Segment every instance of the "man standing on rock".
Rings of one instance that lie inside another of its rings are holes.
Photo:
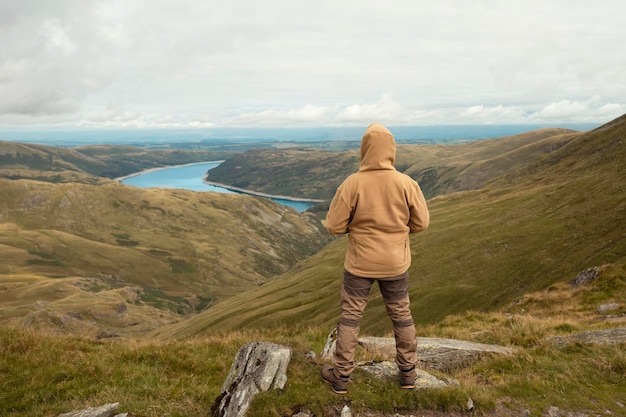
[[[330,234],[336,235],[348,233],[348,245],[345,257],[341,294],[341,314],[337,329],[337,336],[333,367],[326,365],[322,368],[321,377],[331,385],[334,393],[345,394],[350,376],[355,367],[354,358],[357,345],[361,319],[368,300],[369,291],[373,283],[377,282],[385,303],[387,312],[393,324],[396,347],[396,362],[400,370],[400,384],[402,388],[411,389],[415,388],[416,370],[416,332],[410,308],[408,293],[408,270],[411,260],[409,234],[423,231],[429,226],[429,213],[424,196],[416,181],[395,169],[396,147],[394,137],[384,126],[375,123],[368,126],[361,142],[361,158],[359,171],[349,176],[339,187],[330,205],[324,225]]]

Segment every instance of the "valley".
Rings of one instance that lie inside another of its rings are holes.
[[[110,180],[121,172],[165,164],[193,162],[194,158],[218,159],[217,153],[180,154],[175,158],[142,150],[111,147],[104,150],[59,149],[2,142],[0,146],[0,323],[3,360],[0,371],[29,400],[13,401],[11,417],[28,415],[28,403],[43,403],[28,392],[41,393],[56,411],[71,402],[71,393],[81,390],[68,381],[68,390],[53,395],[44,385],[45,375],[34,375],[30,384],[16,382],[20,360],[38,362],[37,339],[56,356],[34,372],[60,373],[53,363],[64,354],[56,349],[85,352],[62,371],[99,388],[82,398],[108,399],[113,392],[127,407],[151,416],[169,410],[149,411],[151,402],[138,399],[142,376],[156,378],[143,391],[155,390],[177,410],[171,415],[203,415],[202,407],[214,399],[236,349],[245,341],[267,339],[291,345],[297,354],[289,390],[260,396],[255,415],[292,415],[301,403],[321,414],[338,401],[326,395],[315,368],[302,359],[308,348],[319,352],[339,313],[339,290],[346,240],[327,236],[320,223],[337,184],[358,167],[359,151],[306,148],[253,149],[221,156],[226,160],[207,180],[267,193],[325,200],[303,214],[261,198],[177,190],[137,189]],[[512,136],[452,145],[398,145],[397,168],[417,179],[427,196],[432,222],[428,231],[412,237],[413,264],[409,270],[411,305],[420,336],[453,337],[520,348],[523,353],[508,359],[489,359],[469,369],[452,373],[463,384],[451,390],[401,397],[380,382],[357,375],[356,386],[375,386],[369,396],[356,392],[351,403],[358,409],[386,412],[418,408],[457,412],[470,395],[487,416],[503,405],[519,412],[526,406],[537,412],[554,403],[573,411],[606,409],[617,415],[624,410],[625,362],[622,346],[556,348],[547,338],[624,326],[626,286],[626,115],[593,130],[542,129]],[[385,336],[391,329],[380,297],[374,290],[360,331],[366,335]],[[128,367],[129,395],[125,397],[122,381],[101,370],[106,365],[96,360],[106,345],[108,362]],[[591,285],[575,290],[569,285],[580,272],[598,267],[600,277]],[[193,371],[184,371],[190,381],[175,380],[180,369],[196,369],[211,377],[205,390],[180,387],[200,384]],[[532,369],[532,382],[516,377],[522,369]],[[158,369],[166,368],[170,376],[158,383]],[[617,305],[608,313],[599,312],[598,305]],[[90,369],[89,375],[78,377],[80,368]],[[109,381],[106,389],[97,380]]]

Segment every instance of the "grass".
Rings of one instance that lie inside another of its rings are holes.
[[[543,129],[509,137],[478,141],[457,145],[415,145],[397,144],[397,169],[410,175],[420,183],[427,198],[462,190],[476,189],[493,178],[529,164],[541,155],[559,148],[574,138],[577,134],[564,129]],[[272,194],[325,199],[330,200],[339,184],[350,174],[358,170],[360,156],[358,148],[340,152],[306,148],[258,149],[236,155],[210,171],[209,180]]]
[[[239,348],[252,341],[266,340],[291,347],[293,352],[285,388],[260,394],[253,401],[247,416],[291,415],[303,409],[318,415],[337,415],[344,404],[349,404],[353,413],[404,414],[424,410],[463,413],[470,397],[476,408],[475,415],[519,415],[526,409],[533,415],[540,415],[548,406],[557,406],[564,412],[584,412],[590,415],[609,413],[616,416],[626,416],[626,344],[604,346],[576,344],[558,346],[548,341],[550,337],[610,326],[600,321],[592,308],[580,308],[572,315],[575,305],[585,305],[599,291],[608,292],[607,299],[625,296],[624,276],[618,279],[621,270],[611,269],[599,277],[597,282],[578,289],[559,288],[531,294],[500,312],[472,312],[447,318],[440,323],[418,328],[418,334],[436,337],[453,337],[514,347],[517,352],[510,356],[489,356],[467,368],[453,370],[435,375],[454,379],[460,384],[446,388],[415,391],[400,390],[395,380],[378,380],[358,369],[353,375],[347,396],[335,396],[319,377],[320,360],[312,362],[304,357],[308,351],[321,352],[328,329],[320,327],[278,327],[273,329],[208,332],[183,340],[136,340],[123,338],[101,341],[76,337],[46,335],[5,326],[0,327],[0,415],[7,417],[50,415],[111,402],[121,402],[120,411],[142,416],[206,416],[213,405]],[[357,360],[366,359],[366,353],[358,349]]]
[[[228,372],[229,363],[226,357],[233,356],[239,346],[234,339],[216,338],[202,342],[147,343],[112,340],[103,343],[72,337],[45,336],[6,328],[2,331],[1,366],[0,414],[4,416],[29,416],[57,414],[75,409],[104,404],[108,402],[120,402],[123,408],[141,415],[152,416],[164,415],[177,416],[206,415],[202,412],[219,392],[220,386],[219,378]]]
[[[348,403],[354,413],[403,414],[424,410],[463,413],[470,397],[476,408],[475,415],[520,415],[524,409],[538,416],[549,406],[556,406],[564,412],[584,412],[589,415],[609,413],[616,416],[626,416],[626,347],[624,343],[609,346],[578,344],[558,346],[549,341],[551,337],[568,335],[583,331],[615,327],[615,323],[595,309],[597,303],[626,299],[626,276],[623,265],[607,265],[592,283],[575,288],[560,284],[526,295],[495,312],[471,312],[449,316],[440,322],[417,328],[420,336],[453,338],[513,347],[517,351],[511,356],[489,356],[469,367],[434,375],[455,379],[460,385],[439,389],[407,392],[399,389],[395,380],[377,380],[361,370],[354,372],[347,397],[335,396],[319,377],[320,362],[306,359],[308,350],[321,353],[329,328],[317,326],[284,326],[223,332],[205,331],[193,337],[179,340],[117,338],[98,341],[81,337],[57,336],[0,325],[0,414],[4,417],[45,416],[112,402],[121,402],[120,411],[142,416],[206,416],[219,394],[238,349],[250,342],[263,340],[290,346],[292,351],[286,388],[257,395],[247,416],[290,415],[305,409],[317,415],[336,415]],[[367,352],[357,349],[357,360],[368,360]],[[624,305],[612,315],[624,315]]]
[[[76,294],[83,286],[68,286],[65,290],[55,287],[60,277],[82,282],[86,280],[97,281],[104,287],[158,289],[162,294],[175,293],[179,296],[213,300],[234,295],[255,287],[276,273],[281,273],[298,260],[313,253],[327,242],[328,238],[319,232],[320,225],[313,218],[267,200],[240,195],[230,196],[214,193],[198,193],[182,190],[138,189],[111,182],[98,186],[79,184],[51,184],[28,181],[12,181],[0,179],[0,246],[3,256],[0,266],[0,283],[4,275],[13,276],[11,286],[21,287],[6,293],[0,290],[0,317],[14,317],[18,314],[7,306],[23,300],[18,312],[33,313],[32,303],[39,301],[52,303],[50,314],[58,317],[62,297],[75,297],[66,304],[74,304],[78,299],[89,300],[91,290],[83,289],[83,294]],[[38,276],[38,281],[16,282],[20,276]],[[134,319],[143,321],[155,311],[148,309]],[[38,299],[23,296],[36,287]],[[99,322],[104,327],[124,325],[120,322]],[[159,305],[171,307],[171,302],[163,295]],[[117,303],[129,301],[120,296]],[[87,301],[86,309],[95,304]],[[128,319],[126,326],[137,321]]]
[[[339,288],[346,239],[336,239],[314,256],[299,261],[294,268],[279,276],[308,250],[315,253],[320,242],[313,215],[300,216],[258,199],[178,191],[138,190],[107,182],[97,186],[0,180],[0,248],[8,261],[0,264],[0,313],[7,323],[0,326],[0,416],[48,415],[118,400],[124,410],[144,416],[200,416],[210,410],[237,350],[249,341],[265,340],[289,345],[294,351],[287,388],[257,396],[249,415],[291,415],[304,408],[318,415],[331,415],[347,401],[355,413],[401,413],[429,409],[452,412],[465,410],[467,399],[472,398],[478,414],[495,415],[506,409],[538,415],[550,404],[567,411],[599,414],[626,415],[625,345],[601,346],[578,344],[556,346],[548,338],[621,326],[625,312],[626,198],[623,137],[626,121],[622,118],[591,132],[544,139],[512,137],[497,145],[491,141],[464,147],[465,155],[454,155],[448,148],[406,148],[401,165],[417,174],[432,167],[433,186],[446,190],[480,188],[430,199],[432,222],[428,232],[412,237],[411,298],[419,335],[455,338],[514,347],[517,353],[508,357],[490,356],[467,369],[454,369],[447,375],[461,384],[447,389],[401,392],[393,381],[379,381],[357,370],[347,398],[333,397],[319,379],[319,366],[303,358],[308,349],[320,352],[327,334],[338,318]],[[390,328],[380,296],[373,294],[361,329],[363,335],[389,335]],[[48,335],[45,330],[90,335],[104,326],[138,330],[112,340]],[[181,300],[210,301],[219,295],[223,299],[186,321],[171,308]],[[567,285],[579,271],[598,265],[601,275],[590,285],[573,290]],[[440,168],[422,164],[438,152],[444,163]],[[315,178],[306,178],[292,186],[315,187]],[[599,313],[599,304],[616,303],[618,309]],[[157,327],[150,340],[140,341],[127,337],[146,334]],[[309,161],[305,165],[323,177],[325,173]]]
[[[573,280],[579,272],[588,268],[608,264],[622,265],[626,260],[626,219],[623,208],[626,204],[626,172],[622,163],[626,154],[621,142],[626,124],[625,117],[619,123],[584,134],[568,134],[558,140],[550,137],[544,139],[555,151],[538,158],[535,152],[528,152],[528,159],[506,175],[495,178],[478,190],[466,191],[439,196],[430,200],[431,224],[428,230],[411,238],[413,261],[409,270],[411,306],[416,321],[421,325],[439,322],[449,315],[470,311],[493,311],[528,293]],[[192,335],[204,329],[239,329],[245,327],[261,328],[305,322],[317,325],[331,326],[339,314],[338,295],[347,239],[339,238],[310,258],[303,261],[286,273],[255,289],[220,302],[197,317],[168,329],[159,329],[159,335]],[[375,335],[391,331],[381,297],[374,290],[362,325],[363,329]],[[488,157],[507,147],[513,150],[537,145],[536,140],[524,146],[519,139],[508,138],[504,147],[496,146],[497,140],[473,144],[473,156]],[[443,155],[451,161],[456,157]],[[469,158],[463,153],[458,158]]]

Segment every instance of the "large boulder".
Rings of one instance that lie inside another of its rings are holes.
[[[255,395],[270,389],[283,389],[287,380],[286,373],[291,357],[291,348],[267,342],[253,342],[241,347],[232,365],[229,373],[222,387],[220,396],[216,399],[213,409],[213,414],[222,417],[240,416],[244,415]]]
[[[453,339],[417,337],[417,345],[418,367],[425,369],[444,371],[466,367],[483,357],[490,354],[509,355],[514,354],[514,349],[497,345],[485,344]],[[383,360],[393,361],[396,355],[395,338],[373,337],[361,337],[358,341],[359,345],[370,354]],[[335,349],[334,330],[329,336],[322,353],[322,360],[331,360]]]

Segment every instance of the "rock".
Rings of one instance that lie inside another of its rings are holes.
[[[321,354],[322,359],[332,359],[333,354],[335,349],[335,342],[337,334],[337,328],[335,327],[329,334],[327,338],[327,340]]]
[[[598,307],[596,310],[598,312],[605,312],[619,309],[620,308],[620,304],[618,303],[606,303],[608,304],[603,304],[599,306]]]
[[[344,406],[341,412],[341,417],[352,417],[352,415],[350,407],[348,405],[344,405]]]
[[[472,399],[470,398],[468,398],[466,406],[468,411],[470,411],[470,412],[474,410],[474,403]]]
[[[418,364],[420,368],[444,371],[465,367],[490,354],[512,355],[515,349],[496,345],[484,344],[452,339],[417,337],[417,348]],[[393,360],[396,354],[394,338],[372,337],[360,337],[359,343],[366,351],[379,357],[383,360]],[[321,360],[332,361],[335,348],[336,328],[329,334],[321,355]]]
[[[551,406],[546,410],[547,411],[543,414],[546,415],[549,417],[559,417],[560,415],[560,411],[557,407]]]
[[[110,338],[116,338],[120,336],[116,330],[112,331],[101,330],[96,336],[96,339],[99,340]]]
[[[417,337],[417,349],[418,363],[419,367],[426,369],[432,369],[442,371],[464,367],[489,354],[497,354],[510,355],[514,353],[514,349],[496,345],[491,345],[452,339]],[[364,337],[359,339],[359,344],[367,351],[391,360],[395,357],[395,340],[392,338],[370,337]]]
[[[557,345],[560,346],[572,343],[596,344],[601,345],[612,345],[626,342],[626,328],[614,328],[616,329],[611,329],[588,331],[568,336],[559,336],[548,339]]]
[[[399,370],[395,362],[389,361],[381,361],[379,362],[365,362],[357,363],[357,367],[369,373],[378,379],[397,379],[398,377]],[[452,379],[439,379],[425,371],[424,370],[416,369],[417,374],[416,385],[416,389],[439,388],[452,385],[458,385],[458,382]]]
[[[598,266],[591,268],[587,269],[579,273],[571,284],[571,288],[575,288],[580,286],[585,285],[594,280],[599,275],[600,269]]]
[[[87,409],[60,414],[58,417],[113,417],[114,413],[119,407],[119,403],[116,402],[103,405],[99,407],[92,407]]]
[[[251,342],[240,349],[221,390],[221,395],[216,399],[212,414],[225,417],[238,416],[244,415],[253,397],[260,392],[267,391],[272,388],[277,389],[283,389],[287,379],[286,372],[291,356],[291,348],[267,342]]]
[[[309,349],[304,355],[305,359],[310,362],[315,362],[316,358],[316,353],[313,351]]]

